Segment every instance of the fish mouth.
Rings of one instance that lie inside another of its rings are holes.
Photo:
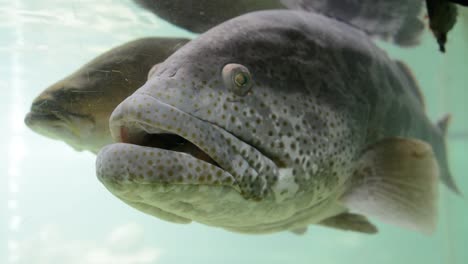
[[[148,133],[143,130],[138,130],[138,127],[121,126],[119,133],[119,142],[132,144],[141,146],[166,150],[176,152],[184,153],[222,169],[216,161],[207,153],[190,141],[179,135],[168,132],[154,133]]]
[[[51,123],[60,123],[69,124],[71,121],[71,119],[91,119],[87,116],[71,112],[67,110],[63,107],[58,104],[53,100],[47,99],[42,100],[36,100],[31,106],[30,112],[26,116],[24,121],[27,126],[31,127],[44,122]]]
[[[222,205],[219,201],[228,197],[230,201],[244,202],[240,189],[226,162],[228,153],[222,154],[224,148],[217,147],[215,142],[219,142],[222,138],[222,132],[211,125],[183,112],[148,95],[134,94],[122,102],[113,112],[110,119],[110,130],[115,143],[102,148],[98,154],[96,162],[96,173],[98,178],[110,192],[127,204],[141,211],[167,221],[179,223],[187,223],[194,219],[200,220],[204,217],[216,215],[223,210]],[[147,107],[138,107],[143,104]]]
[[[89,140],[90,133],[96,128],[96,122],[94,118],[89,116],[70,112],[52,100],[50,99],[45,99],[41,100],[36,100],[32,105],[29,113],[27,113],[24,119],[25,125],[35,132],[49,138],[64,141],[78,151],[82,151],[86,141]]]
[[[211,225],[215,225],[220,222],[234,225],[244,217],[227,208],[251,208],[241,212],[246,213],[253,209],[252,200],[259,201],[266,197],[269,182],[265,178],[259,170],[263,167],[274,180],[275,170],[274,163],[265,159],[257,150],[217,125],[196,117],[143,92],[137,92],[123,101],[111,114],[109,125],[113,139],[116,143],[108,145],[101,149],[97,156],[96,165],[96,174],[98,178],[109,191],[124,202],[141,211],[168,221],[183,223],[193,220]]]
[[[30,127],[34,125],[39,122],[54,122],[67,121],[63,113],[67,113],[64,108],[56,104],[51,100],[40,100],[33,102],[30,111],[25,118],[25,123]]]
[[[273,161],[264,155],[255,148],[219,126],[185,112],[145,92],[137,92],[123,101],[111,114],[109,125],[112,137],[119,144],[126,144],[127,146],[119,145],[115,147],[120,150],[98,155],[98,163],[97,175],[100,180],[112,180],[137,181],[141,183],[163,183],[230,186],[246,199],[262,200],[268,193],[268,186],[275,182],[278,174],[276,166]],[[124,150],[131,144],[136,157],[129,157]],[[155,157],[144,162],[138,159],[146,155]],[[143,170],[151,170],[150,176]],[[112,169],[111,165],[119,170]]]
[[[44,113],[32,112],[32,111],[28,113],[25,118],[25,122],[28,127],[32,126],[37,122],[52,122],[61,121],[64,119],[58,115],[54,113]]]
[[[109,172],[113,170],[101,169],[98,173],[99,179],[104,180],[116,177],[120,179],[124,178],[128,180],[143,183],[184,184],[207,185],[222,185],[231,187],[240,192],[236,179],[230,172],[232,168],[226,162],[228,156],[223,149],[216,145],[224,139],[223,133],[210,124],[181,111],[151,96],[144,94],[135,94],[122,102],[113,112],[110,119],[110,129],[117,148],[128,149],[130,144],[132,150],[140,156],[152,157],[144,164],[139,160],[132,159],[127,156],[120,159],[124,161],[122,165],[128,168],[119,172]],[[154,174],[148,176],[148,172],[136,171],[135,166],[144,170],[151,170]],[[140,106],[142,102],[146,105],[144,109]],[[102,163],[105,165],[112,161]]]

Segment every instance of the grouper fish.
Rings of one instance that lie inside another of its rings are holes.
[[[41,93],[33,102],[30,111],[25,118],[26,125],[36,132],[47,137],[63,141],[77,150],[86,150],[97,153],[102,146],[113,143],[108,126],[108,121],[111,113],[117,105],[145,83],[149,74],[157,68],[157,64],[163,61],[176,50],[188,41],[188,39],[174,38],[144,38],[129,42],[109,50],[91,61],[69,76],[51,86]]]
[[[97,177],[111,193],[132,207],[162,219],[179,223],[197,222],[241,233],[269,233],[286,230],[302,233],[308,225],[315,224],[367,233],[376,233],[376,228],[367,217],[374,217],[388,223],[427,233],[433,232],[436,224],[437,182],[439,177],[452,188],[456,188],[448,170],[444,140],[446,118],[437,127],[428,120],[416,84],[402,63],[393,61],[361,31],[335,20],[313,13],[285,10],[251,12],[220,24],[188,43],[163,62],[143,86],[117,106],[110,118],[110,132],[117,142],[103,148],[98,154],[96,162]]]
[[[177,26],[196,33],[202,33],[227,20],[249,12],[271,9],[284,9],[299,10],[319,13],[347,23],[364,31],[372,36],[404,46],[416,45],[419,41],[419,37],[425,28],[421,18],[424,14],[424,0],[304,0],[199,0],[195,1],[187,0],[134,0],[137,4],[173,24]]]

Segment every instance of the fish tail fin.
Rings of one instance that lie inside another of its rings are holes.
[[[430,234],[435,230],[437,215],[437,186],[439,173],[437,160],[431,146],[421,140],[400,138],[386,138],[369,147],[358,161],[357,166],[349,182],[348,188],[340,200],[351,212],[378,218],[384,222]]]
[[[446,114],[436,123],[436,127],[438,128],[440,136],[442,137],[442,142],[440,145],[441,151],[439,151],[440,154],[438,158],[440,162],[440,169],[441,173],[440,177],[442,182],[451,190],[457,194],[462,195],[461,191],[459,190],[453,177],[448,167],[447,154],[446,139],[448,131],[448,127],[450,123],[452,117],[450,114]]]

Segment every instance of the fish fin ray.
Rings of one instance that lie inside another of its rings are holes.
[[[335,228],[343,230],[359,232],[369,234],[374,234],[378,232],[378,230],[365,216],[357,214],[349,213],[343,213],[323,220],[318,224],[328,227]]]
[[[385,222],[429,234],[433,232],[436,226],[437,210],[437,180],[439,173],[438,164],[431,146],[421,140],[398,138],[388,138],[380,141],[368,148],[361,158],[350,182],[350,188],[343,195],[340,200],[352,211],[365,215],[378,218]]]

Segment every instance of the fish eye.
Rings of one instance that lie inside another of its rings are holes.
[[[234,80],[235,84],[240,87],[247,85],[249,81],[248,78],[249,78],[248,75],[242,72],[235,74]]]
[[[252,82],[251,75],[249,71],[245,66],[238,64],[231,63],[224,66],[222,73],[222,76],[225,84],[228,89],[235,94],[240,96],[244,96],[250,91],[252,86]]]

